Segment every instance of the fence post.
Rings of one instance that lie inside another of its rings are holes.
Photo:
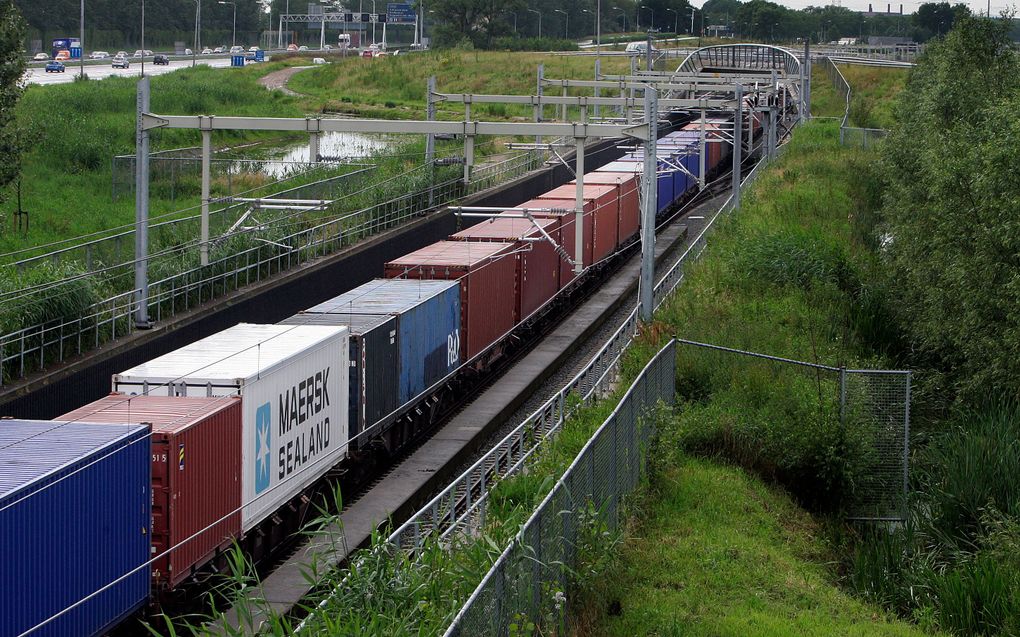
[[[902,483],[903,487],[903,491],[902,510],[903,520],[907,520],[907,498],[909,491],[909,471],[908,467],[909,457],[909,442],[910,406],[911,394],[912,372],[908,370],[906,373],[906,378],[904,416],[904,431],[902,461],[903,471]]]
[[[839,388],[840,394],[839,399],[840,403],[840,422],[842,427],[845,427],[846,423],[846,383],[847,373],[845,367],[841,367],[839,371],[839,381],[840,385]]]

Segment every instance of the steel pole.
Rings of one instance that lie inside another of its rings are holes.
[[[643,191],[641,218],[641,245],[642,253],[640,283],[640,293],[641,319],[646,322],[651,322],[654,308],[654,274],[655,218],[657,210],[657,93],[654,88],[649,87],[644,90],[645,104],[645,118],[648,128],[648,138],[644,144],[644,169],[642,181]]]
[[[204,266],[209,264],[209,214],[211,171],[211,129],[201,131],[202,143],[201,172],[201,212],[200,235],[200,264]],[[202,118],[203,122],[208,118]]]
[[[144,34],[145,26],[145,4],[144,0],[141,0],[141,47],[142,51],[141,62],[141,76],[144,77],[145,48],[144,44],[145,44]]]
[[[148,199],[149,173],[149,132],[143,128],[143,115],[150,110],[150,79],[142,77],[137,84],[136,107],[136,142],[135,181],[136,203],[135,240],[135,325],[140,328],[150,328],[147,305],[148,301],[148,231],[149,203]]]
[[[575,142],[575,153],[576,165],[575,169],[576,181],[575,204],[575,261],[574,272],[579,275],[583,270],[585,265],[583,260],[584,248],[584,235],[583,231],[584,215],[584,175],[585,137],[576,137]],[[589,223],[593,224],[595,211],[593,211]]]
[[[742,85],[737,84],[735,93],[736,105],[736,109],[734,115],[733,138],[732,195],[732,208],[735,209],[740,206],[740,190],[741,174],[742,152],[743,96]]]
[[[85,40],[84,35],[84,27],[85,13],[84,0],[81,0],[80,5],[80,38],[79,43],[81,51],[79,56],[80,70],[80,77],[84,80],[84,57],[85,49],[84,44]]]
[[[812,67],[810,53],[810,45],[809,41],[805,43],[806,51],[806,65],[805,78],[806,82],[805,89],[805,103],[804,105],[806,117],[810,118],[811,106],[811,77]]]

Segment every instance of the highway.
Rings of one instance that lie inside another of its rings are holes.
[[[76,61],[66,65],[66,71],[62,73],[46,73],[42,66],[29,68],[25,75],[29,84],[49,85],[72,82],[80,70]],[[101,63],[85,63],[85,73],[91,79],[101,79],[112,76],[140,76],[142,67],[140,59],[134,58],[129,58],[131,66],[127,69],[116,69],[111,66],[112,59],[106,60]],[[157,75],[166,73],[192,66],[192,58],[172,59],[169,65],[154,65],[151,58],[147,58],[145,66],[146,75]],[[213,67],[228,67],[230,63],[230,57],[215,57],[204,56],[196,59],[198,64],[203,64]]]

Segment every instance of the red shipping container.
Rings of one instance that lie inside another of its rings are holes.
[[[621,245],[634,236],[638,234],[640,222],[639,187],[640,175],[633,173],[595,172],[585,174],[584,180],[586,184],[601,185],[611,185],[616,186],[620,202],[619,207],[618,244]],[[576,181],[570,183],[576,185]]]
[[[478,354],[515,326],[514,316],[516,301],[516,268],[514,244],[498,242],[440,241],[385,264],[384,276],[389,278],[456,280],[460,281],[461,301],[461,325],[460,344],[461,360],[466,361]]]
[[[534,222],[524,218],[504,218],[496,217],[475,225],[451,236],[449,240],[466,241],[510,242],[516,243],[516,293],[515,323],[519,323],[541,307],[559,291],[559,257],[551,243],[543,237],[535,224],[559,244],[559,220],[536,218]]]
[[[575,208],[575,200],[534,199],[518,205],[517,208],[551,209],[561,209],[565,212],[531,212],[535,218],[546,218],[558,220],[561,245],[573,260],[576,255]],[[594,209],[594,202],[588,201],[584,203],[583,220],[584,243],[582,256],[586,268],[592,264],[592,250],[593,228],[591,222],[591,214]],[[561,289],[571,282],[576,276],[574,272],[574,266],[560,257],[560,266],[559,285]],[[510,215],[519,214],[514,212],[506,212]]]
[[[585,184],[583,196],[585,201],[592,200],[595,204],[593,230],[593,247],[592,262],[585,262],[586,266],[596,263],[612,254],[616,249],[618,241],[619,197],[618,189],[614,186]],[[540,200],[549,199],[567,199],[576,198],[576,185],[565,185],[554,189],[539,197]]]
[[[62,416],[54,420],[122,424],[145,423],[151,425],[152,479],[152,556],[162,554],[172,547],[180,546],[151,564],[155,590],[174,588],[215,555],[217,551],[228,547],[241,533],[242,410],[240,397],[205,397],[128,396],[115,393]],[[211,526],[208,530],[189,540],[193,535]]]

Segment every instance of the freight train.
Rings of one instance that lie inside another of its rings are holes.
[[[451,402],[513,351],[525,332],[639,236],[639,191],[644,157],[638,150],[585,175],[581,240],[585,271],[579,276],[563,255],[575,255],[575,184],[567,184],[386,264],[381,277],[273,325],[241,324],[113,376],[110,395],[51,421],[4,421],[0,428],[0,590],[19,592],[0,596],[0,635],[100,635],[151,601],[176,590],[214,566],[235,541],[256,557],[293,533],[308,507],[312,486],[401,449],[448,410]],[[656,209],[663,213],[697,192],[699,171],[709,176],[723,170],[730,147],[720,133],[726,119],[706,121],[707,145],[701,146],[700,124],[691,123],[659,139]]]

